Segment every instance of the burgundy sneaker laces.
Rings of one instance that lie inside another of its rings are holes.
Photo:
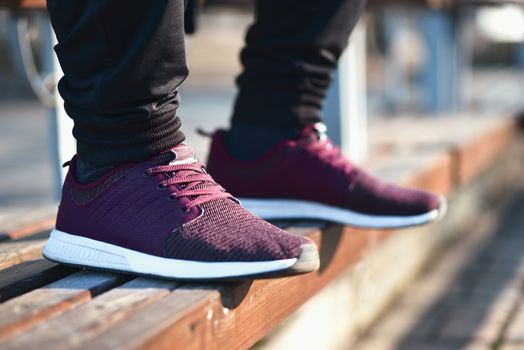
[[[192,207],[220,198],[230,198],[235,199],[232,195],[225,191],[225,189],[216,183],[211,176],[205,170],[205,165],[201,162],[196,162],[187,164],[172,164],[156,166],[148,169],[145,174],[151,176],[157,174],[167,174],[169,178],[160,182],[158,187],[167,189],[171,186],[176,186],[177,191],[170,194],[170,198],[177,198],[186,197],[190,199],[185,205],[184,209],[188,210]]]

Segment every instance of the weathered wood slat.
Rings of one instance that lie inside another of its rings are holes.
[[[28,225],[25,225],[20,228],[5,232],[0,233],[0,241],[7,240],[13,240],[28,236],[34,234],[45,231],[50,231],[54,227],[55,223],[55,217],[50,217],[39,221],[35,222]]]
[[[33,259],[25,262],[0,271],[0,301],[1,299],[1,290],[6,287],[20,280],[31,276],[42,271],[43,271],[58,265],[43,259]]]
[[[399,155],[390,160],[385,161],[369,166],[373,173],[378,174],[381,178],[393,183],[402,184],[443,194],[449,194],[455,186],[457,182],[453,166],[454,159],[449,153],[442,151],[432,151],[422,155]]]
[[[43,259],[29,260],[0,271],[0,302],[3,302],[14,297],[52,282],[64,277],[74,272],[76,269],[69,267],[61,266]]]
[[[506,123],[501,124],[494,128],[489,132],[480,133],[471,141],[456,148],[455,155],[457,158],[457,172],[458,185],[464,185],[468,183],[475,177],[482,172],[500,156],[502,152],[508,148],[508,144],[513,140],[516,132],[516,121],[506,121]]]
[[[199,290],[198,286],[183,286],[178,288],[169,296],[138,312],[123,322],[117,324],[91,342],[83,344],[84,348],[109,349],[113,348],[115,339],[121,339],[123,347],[146,349],[172,349],[175,344],[178,349],[245,349],[252,345],[287,317],[308,299],[352,264],[359,260],[366,250],[371,249],[390,234],[386,231],[370,231],[342,230],[340,226],[332,225],[322,231],[314,231],[309,236],[315,240],[321,250],[321,266],[318,272],[291,278],[261,280],[218,286],[209,290]],[[135,331],[143,328],[143,332]]]
[[[371,128],[371,138],[376,140],[371,144],[372,153],[381,154],[371,162],[371,166],[378,165],[378,172],[383,175],[389,176],[390,168],[396,168],[397,175],[401,174],[411,176],[416,173],[419,180],[407,181],[401,176],[393,176],[393,180],[413,186],[435,190],[442,193],[449,193],[451,189],[468,183],[497,159],[498,155],[506,149],[513,138],[516,128],[516,123],[513,119],[503,118],[487,118],[473,119],[469,117],[459,117],[457,118],[441,118],[437,120],[432,118],[407,118],[391,122],[388,128]],[[420,162],[424,162],[428,165],[424,168],[425,175],[410,168],[401,161],[412,157],[418,158]],[[430,176],[432,172],[439,171],[444,162],[449,162],[452,169],[451,178]],[[440,160],[430,159],[435,150],[439,150]],[[419,182],[425,176],[426,181]],[[428,186],[431,181],[434,185]]]
[[[9,241],[0,243],[0,269],[2,269],[30,260],[41,258],[41,251],[45,243],[46,239],[45,237],[37,238],[31,239],[16,241]]]
[[[10,207],[2,209],[2,213],[0,215],[0,241],[8,240],[12,240],[27,236],[44,231],[48,231],[54,227],[57,209],[55,204],[50,204],[48,205],[33,207]]]
[[[0,0],[0,8],[5,7],[15,9],[39,9],[43,10],[46,9],[46,1],[44,0]]]
[[[5,338],[30,327],[37,323],[62,313],[79,305],[88,301],[93,297],[129,279],[120,275],[105,273],[82,271],[50,284],[43,288],[39,288],[21,296],[13,299],[0,305],[0,340]]]
[[[109,291],[86,303],[58,317],[52,319],[20,334],[12,341],[7,341],[0,346],[4,349],[68,349],[91,340],[113,324],[124,319],[134,312],[164,297],[178,285],[174,282],[162,281],[143,278],[138,278]]]
[[[186,288],[175,290],[162,300],[147,307],[143,310],[133,315],[123,323],[119,323],[91,341],[82,345],[77,349],[88,350],[95,349],[99,350],[120,348],[125,349],[206,349],[205,345],[206,341],[201,335],[201,327],[203,323],[213,318],[213,306],[216,300],[220,298],[220,294],[215,290],[196,288]],[[182,327],[173,327],[172,324],[180,324]],[[189,343],[193,343],[191,347],[185,348]]]

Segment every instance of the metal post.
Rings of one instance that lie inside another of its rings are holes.
[[[447,113],[455,111],[460,103],[460,90],[459,75],[460,69],[457,58],[458,54],[458,42],[455,30],[455,25],[452,14],[447,12],[428,10],[421,13],[419,25],[422,33],[425,39],[426,51],[426,60],[422,75],[422,82],[425,94],[424,111],[430,113]]]
[[[60,166],[74,155],[76,148],[76,143],[72,135],[73,122],[66,114],[63,105],[63,101],[57,92],[56,85],[58,81],[63,75],[53,48],[57,41],[50,24],[48,16],[43,12],[35,12],[33,13],[11,13],[8,19],[8,35],[11,52],[17,65],[26,78],[37,97],[50,111],[50,119],[51,151],[55,166],[55,197],[60,198],[62,184],[67,170]],[[42,64],[39,70],[36,64],[33,49],[29,39],[30,19],[37,21],[42,47]]]
[[[400,105],[405,105],[409,98],[411,93],[408,79],[403,74],[401,65],[395,51],[395,42],[398,37],[405,29],[404,16],[405,11],[401,11],[397,8],[387,6],[383,11],[381,18],[383,22],[383,32],[385,44],[384,79],[384,88],[383,90],[384,100],[389,111],[396,112]]]
[[[343,153],[354,161],[358,162],[365,158],[367,153],[367,110],[366,87],[366,37],[364,20],[361,20],[354,30],[348,46],[339,60],[338,67],[326,100],[323,112],[325,122],[328,128],[328,132],[333,142],[341,147]]]
[[[524,70],[524,42],[522,42],[517,44],[517,61],[518,67],[522,70]]]
[[[26,79],[38,99],[46,106],[51,107],[54,101],[53,92],[52,72],[49,68],[49,60],[44,58],[42,61],[42,66],[39,70],[36,63],[30,38],[30,19],[38,24],[41,31],[44,26],[49,26],[49,22],[48,17],[40,13],[35,13],[30,17],[31,13],[9,13],[7,24],[9,50],[19,71]],[[43,36],[45,41],[45,29],[44,31]]]
[[[66,113],[64,107],[64,102],[57,90],[55,94],[55,106],[52,111],[54,131],[53,135],[55,140],[54,147],[54,153],[56,157],[57,175],[57,188],[60,190],[68,169],[62,167],[62,164],[71,159],[76,152],[76,140],[73,138],[72,131],[74,125],[73,121]],[[57,57],[52,47],[58,42],[54,33],[51,29],[51,41],[53,44],[48,46],[48,55],[52,55],[53,59],[54,75],[56,83],[62,78],[63,74]]]

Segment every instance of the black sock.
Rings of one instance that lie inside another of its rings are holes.
[[[98,179],[115,167],[113,166],[104,166],[102,167],[87,163],[84,162],[79,158],[76,163],[76,168],[75,177],[78,182],[84,184],[90,183]]]
[[[283,141],[297,138],[300,131],[299,129],[273,128],[258,127],[252,126],[233,126],[228,132],[227,130],[224,140],[225,146],[226,148],[232,156],[240,160],[253,160],[258,158],[264,154],[277,144]]]

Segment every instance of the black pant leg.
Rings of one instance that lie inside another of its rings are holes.
[[[179,102],[177,88],[188,75],[185,57],[184,34],[184,0],[48,0],[48,9],[53,27],[58,39],[55,49],[65,76],[59,81],[59,91],[65,102],[66,112],[75,122],[73,133],[77,141],[78,156],[85,162],[101,167],[129,161],[139,161],[183,142],[184,136],[179,130],[181,123],[176,113]]]
[[[320,110],[338,59],[346,45],[349,35],[357,22],[365,4],[365,0],[258,0],[256,4],[256,18],[246,37],[246,45],[241,54],[241,59],[244,69],[236,81],[239,88],[232,119],[232,126],[253,126],[287,128],[295,128],[320,121]]]

